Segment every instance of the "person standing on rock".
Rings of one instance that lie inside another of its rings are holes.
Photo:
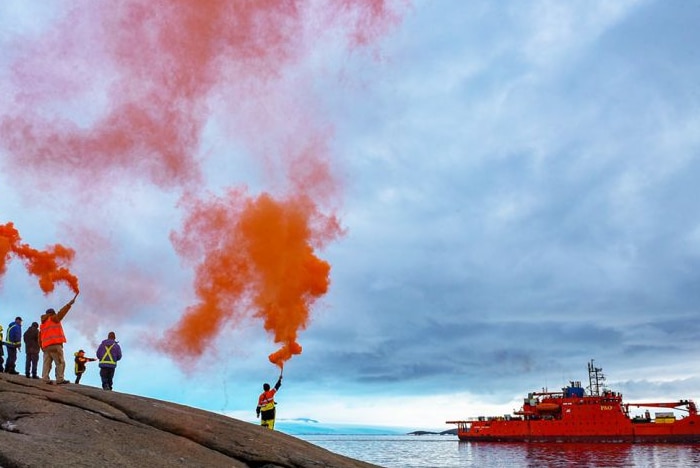
[[[109,332],[107,339],[102,341],[97,350],[96,354],[99,361],[100,375],[103,389],[111,391],[113,384],[113,379],[117,365],[117,363],[122,357],[122,352],[120,346],[116,340],[116,336],[114,332]]]
[[[62,326],[61,322],[68,312],[74,303],[78,294],[76,293],[74,297],[56,313],[53,308],[47,309],[45,314],[41,315],[40,336],[40,341],[43,354],[42,378],[45,383],[51,384],[50,373],[53,364],[55,363],[56,384],[66,384],[71,383],[64,378],[65,366],[65,361],[63,349],[63,343],[67,342]]]
[[[4,361],[4,343],[2,339],[3,333],[3,328],[1,324],[0,327],[0,373],[4,372],[4,365],[3,367]]]
[[[14,321],[9,324],[7,329],[5,343],[7,347],[7,353],[8,355],[5,367],[5,372],[11,374],[20,374],[16,369],[17,351],[21,349],[22,341],[22,333],[21,329],[22,321],[22,317],[17,317]]]
[[[274,428],[276,414],[274,397],[281,385],[282,375],[281,373],[273,389],[271,389],[268,383],[263,383],[263,392],[259,395],[258,404],[256,408],[256,417],[261,417],[261,426],[266,427],[272,431]]]
[[[74,354],[75,358],[75,373],[76,375],[75,384],[79,384],[81,378],[86,369],[86,363],[89,362],[96,361],[96,358],[90,358],[85,356],[85,351],[81,349]]]
[[[39,335],[39,326],[37,322],[33,322],[31,326],[24,333],[23,337],[25,348],[26,357],[25,364],[25,376],[28,378],[38,379],[37,370],[40,350]]]

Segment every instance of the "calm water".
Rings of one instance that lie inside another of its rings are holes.
[[[635,444],[577,444],[557,443],[543,444],[511,443],[459,442],[455,436],[440,436],[434,435],[414,436],[316,435],[298,437],[331,451],[388,468],[427,468],[477,467],[482,468],[505,467],[511,468],[524,467],[606,467],[691,467],[700,466],[700,445],[661,444],[657,445]]]

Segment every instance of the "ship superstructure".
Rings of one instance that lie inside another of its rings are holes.
[[[691,400],[683,400],[664,402],[623,403],[622,394],[606,389],[602,368],[595,367],[592,359],[588,364],[589,384],[587,393],[580,381],[572,381],[559,392],[542,391],[529,393],[524,400],[522,408],[510,415],[486,417],[482,416],[465,420],[447,421],[447,424],[457,424],[458,436],[461,441],[519,441],[542,442],[548,441],[575,442],[700,442],[700,420],[695,403]],[[630,407],[645,408],[644,416],[630,416]],[[685,413],[680,417],[676,417],[676,410]],[[655,408],[653,418],[650,411]]]

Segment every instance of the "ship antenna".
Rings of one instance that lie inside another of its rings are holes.
[[[589,382],[589,391],[592,396],[600,396],[600,391],[604,386],[605,377],[602,373],[602,368],[596,367],[593,365],[594,361],[592,358],[588,364]]]

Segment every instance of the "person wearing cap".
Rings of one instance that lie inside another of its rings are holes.
[[[42,379],[46,384],[51,384],[50,374],[52,366],[55,363],[56,384],[66,384],[71,383],[64,378],[65,366],[65,361],[63,349],[63,343],[67,342],[62,326],[61,321],[66,315],[77,298],[77,292],[74,297],[56,313],[52,308],[46,310],[46,313],[41,316],[40,335],[40,341],[43,353]]]
[[[25,331],[23,337],[25,348],[26,357],[25,364],[25,376],[28,378],[32,378],[36,379],[39,378],[37,374],[38,363],[40,350],[41,350],[39,340],[39,325],[37,322],[33,322],[31,326]]]
[[[11,374],[20,374],[16,369],[17,351],[21,348],[22,340],[22,333],[21,329],[22,321],[22,317],[16,317],[14,321],[9,324],[6,333],[5,344],[7,347],[7,361],[5,367],[5,372]]]
[[[103,389],[106,390],[111,391],[113,386],[113,380],[118,362],[122,357],[122,353],[120,345],[116,340],[115,332],[110,331],[107,338],[101,342],[97,350],[96,355],[99,360],[100,375]]]
[[[81,349],[74,354],[75,358],[75,373],[76,375],[75,384],[79,384],[81,378],[86,369],[86,363],[89,362],[96,361],[96,358],[90,358],[85,356],[85,351]]]

